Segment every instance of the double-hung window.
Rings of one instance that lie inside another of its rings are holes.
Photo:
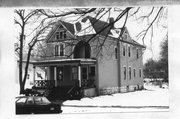
[[[55,56],[64,56],[64,44],[58,44],[60,45],[55,45]]]

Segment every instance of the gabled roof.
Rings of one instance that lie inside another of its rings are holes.
[[[62,24],[63,25],[67,28],[67,31],[68,29],[71,33],[72,34],[74,35],[75,31],[74,29],[74,25],[70,23],[64,21],[60,21]]]
[[[107,25],[109,25],[109,23],[105,22],[95,18],[88,16],[86,17],[83,19],[82,18],[82,22],[84,22],[88,19],[89,19],[92,25],[92,26],[96,32],[96,33],[100,32],[99,34],[103,36],[112,35],[111,31],[112,27]],[[106,28],[101,32],[100,31],[104,28],[104,27],[108,27]]]
[[[74,27],[74,25],[68,22],[63,21],[59,20],[50,31],[46,38],[46,41],[49,42],[49,40],[51,37],[56,31],[59,27],[61,24],[64,28],[65,26],[65,30],[66,28],[73,36],[75,32]]]
[[[77,22],[74,24],[60,20],[59,20],[57,24],[55,24],[55,27],[51,30],[46,39],[47,39],[47,42],[54,33],[59,27],[61,25],[66,29],[73,35],[77,35],[77,32],[81,31],[82,29],[83,31],[82,26],[84,22],[85,24],[88,19],[90,22],[91,27],[92,27],[95,32],[96,33],[100,32],[99,35],[107,37],[105,36],[109,36],[112,37],[116,39],[119,38],[114,36],[119,36],[115,28],[111,25],[108,24],[111,24],[104,21],[102,21],[98,19],[94,18],[90,16],[86,16],[86,17],[81,20],[82,21]],[[142,45],[132,39],[133,40],[129,43],[131,44],[138,45],[136,46],[146,47]],[[126,30],[128,33],[127,27]],[[87,35],[91,35],[89,34],[84,34]],[[130,41],[125,42],[127,43]],[[119,30],[121,30],[120,28]]]

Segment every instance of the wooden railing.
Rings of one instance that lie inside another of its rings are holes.
[[[45,89],[49,88],[53,88],[55,85],[55,81],[53,80],[35,80],[34,85],[35,88],[40,88],[44,89],[47,88]]]

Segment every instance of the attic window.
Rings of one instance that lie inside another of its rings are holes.
[[[65,39],[66,39],[66,31],[59,31],[61,32],[56,32],[55,37],[56,40]]]

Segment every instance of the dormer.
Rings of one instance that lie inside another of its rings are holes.
[[[56,42],[60,42],[74,38],[74,26],[73,24],[61,21],[59,21],[52,29],[48,35],[46,40],[48,44],[49,43]]]

